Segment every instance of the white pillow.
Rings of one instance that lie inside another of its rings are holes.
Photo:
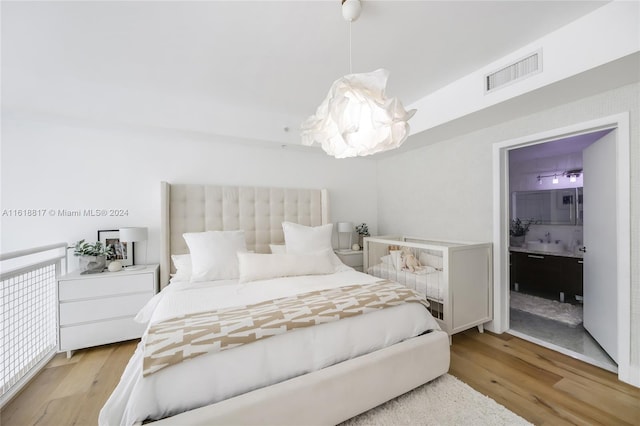
[[[443,266],[443,258],[439,256],[434,255],[423,252],[421,252],[419,257],[419,261],[421,265],[426,266],[430,266],[434,268],[442,270]]]
[[[272,254],[286,254],[287,252],[286,245],[284,244],[269,244],[270,250]]]
[[[390,250],[390,253],[391,263],[395,270],[400,271],[402,270],[402,252],[399,250]]]
[[[191,282],[219,280],[224,279],[234,279],[239,277],[237,252],[247,252],[244,231],[240,230],[238,231],[211,231],[196,233],[185,233],[183,236],[189,248],[191,256],[192,270]]]
[[[311,227],[289,222],[282,222],[287,253],[294,254],[314,253],[324,250],[332,250],[332,233],[333,223],[315,227]]]
[[[308,275],[330,274],[334,272],[334,266],[329,255],[331,253],[327,250],[318,253],[298,254],[264,254],[246,253],[238,252],[239,268],[239,282],[242,283],[259,280],[264,280],[273,278]]]
[[[333,223],[315,227],[311,227],[289,222],[282,223],[285,238],[286,252],[289,254],[297,254],[316,253],[325,250],[330,250],[329,256],[334,266],[334,272],[340,272],[352,270],[354,269],[344,264],[334,252],[332,246],[332,233]]]
[[[382,264],[390,266],[391,268],[395,270],[395,266],[391,255],[385,255],[380,258]]]
[[[173,276],[173,280],[178,281],[190,281],[192,273],[192,263],[190,254],[184,254],[180,255],[172,255],[171,258],[175,267],[176,272]]]

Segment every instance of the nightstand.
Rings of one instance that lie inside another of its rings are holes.
[[[158,292],[159,274],[159,265],[147,265],[144,269],[81,275],[78,270],[58,278],[58,314],[59,352],[66,351],[69,358],[73,350],[116,342],[140,338],[147,326],[134,321],[135,314]]]
[[[342,262],[358,271],[363,272],[363,251],[345,250],[336,250],[335,252]]]

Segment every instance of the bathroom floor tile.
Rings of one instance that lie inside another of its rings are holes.
[[[563,323],[514,309],[510,309],[510,329],[561,347],[582,355],[595,361],[596,365],[602,364],[613,368],[617,368],[616,364],[584,328],[581,324],[575,327],[571,327]]]

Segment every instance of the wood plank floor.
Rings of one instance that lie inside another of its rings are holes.
[[[488,396],[536,425],[564,425],[568,424],[587,425],[640,425],[640,389],[631,386],[619,381],[615,374],[559,353],[507,334],[498,335],[490,333],[479,334],[475,329],[453,336],[450,373],[480,392]]]
[[[614,374],[509,335],[481,334],[474,329],[454,336],[451,351],[451,366],[450,373],[536,425],[598,424],[607,425],[640,425],[640,389],[619,382]],[[136,345],[135,341],[78,351],[70,360],[62,354],[55,357],[39,375],[12,401],[0,412],[0,426],[25,425],[96,425],[100,409],[116,385],[122,372]]]

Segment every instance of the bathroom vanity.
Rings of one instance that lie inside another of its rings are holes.
[[[517,247],[510,247],[510,277],[511,289],[551,299],[572,303],[576,303],[576,296],[582,297],[583,291],[583,261],[582,256],[568,252],[551,254],[546,252]]]

